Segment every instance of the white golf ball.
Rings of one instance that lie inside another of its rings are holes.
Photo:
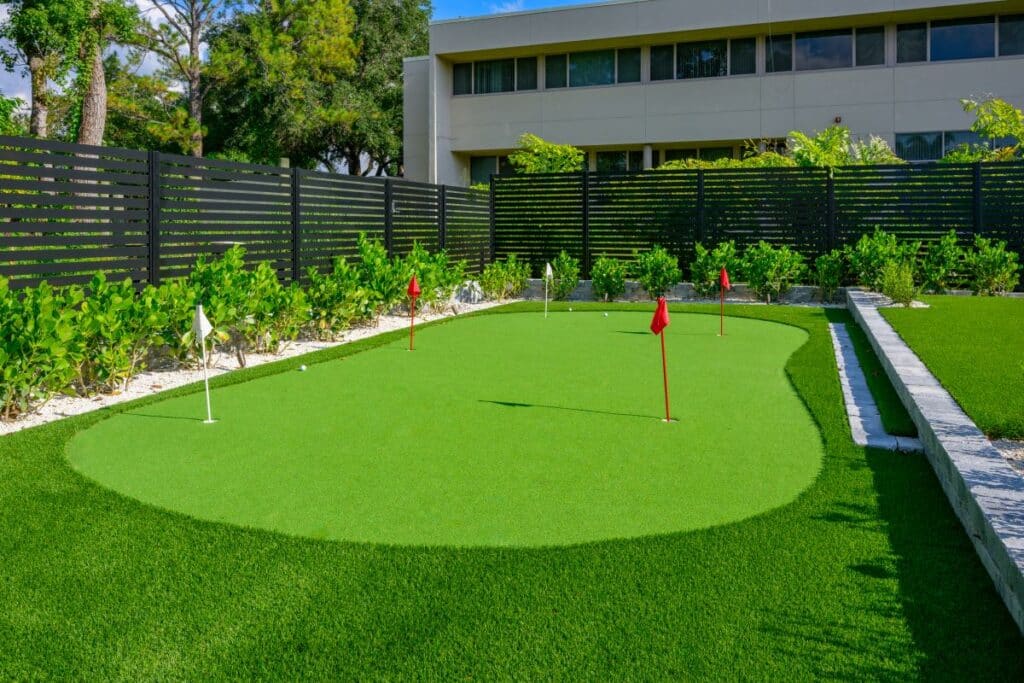
[[[573,310],[570,306],[568,310],[570,312],[572,312]]]
[[[608,317],[608,313],[606,311],[604,314],[604,317]]]
[[[303,365],[300,366],[299,370],[303,372],[307,370],[307,366],[303,364]]]

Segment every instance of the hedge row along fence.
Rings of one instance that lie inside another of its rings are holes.
[[[497,258],[513,253],[526,260],[536,272],[563,250],[581,261],[581,274],[588,278],[593,261],[600,256],[631,260],[634,250],[644,250],[657,243],[667,248],[683,268],[694,260],[695,245],[734,241],[741,250],[762,241],[796,250],[811,259],[850,244],[879,228],[900,238],[929,244],[953,229],[965,248],[979,235],[1006,242],[1012,251],[1024,252],[1024,162],[959,165],[941,164],[833,168],[712,169],[611,174],[583,173],[492,177],[491,184],[494,247]]]
[[[244,246],[249,264],[268,261],[282,281],[302,281],[309,266],[328,267],[336,256],[354,257],[359,233],[382,242],[391,256],[405,256],[416,242],[430,251],[445,250],[453,260],[467,260],[469,272],[479,272],[491,258],[489,201],[486,192],[392,179],[368,178],[104,147],[93,147],[32,139],[0,137],[0,274],[16,289],[34,286],[45,280],[52,285],[87,284],[95,272],[104,272],[110,281],[131,278],[139,287],[188,274],[197,257],[222,254],[233,245]]]

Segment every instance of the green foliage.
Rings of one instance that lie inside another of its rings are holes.
[[[827,302],[833,301],[842,281],[844,273],[845,259],[843,251],[834,249],[828,253],[818,256],[814,263],[814,278],[820,292],[821,300]]]
[[[977,120],[972,124],[971,130],[988,139],[995,141],[1010,140],[1009,146],[1003,149],[1008,150],[1007,155],[1011,156],[1018,155],[1024,147],[1024,111],[1001,99],[991,97],[984,100],[976,100],[966,99],[961,101],[965,112],[974,114]]]
[[[655,244],[650,250],[643,252],[634,251],[635,269],[637,281],[653,300],[666,294],[670,289],[680,282],[682,275],[677,259],[664,248]]]
[[[959,245],[956,230],[951,230],[939,240],[928,245],[927,253],[921,264],[921,272],[925,290],[941,294],[957,284],[964,265],[965,252]]]
[[[368,313],[369,301],[364,289],[360,286],[357,272],[346,261],[343,257],[336,257],[331,272],[322,274],[314,266],[307,270],[308,284],[306,288],[306,296],[309,307],[309,323],[311,335],[316,339],[332,340],[351,325],[352,321]]]
[[[888,261],[882,266],[879,278],[881,292],[895,303],[908,307],[919,293],[919,289],[915,284],[915,270],[912,262],[904,261]]]
[[[788,143],[789,153],[799,167],[832,167],[845,166],[851,164],[851,136],[848,128],[836,125],[828,128],[812,136],[806,134],[800,131],[793,131],[789,134]]]
[[[967,264],[970,274],[970,285],[975,294],[992,296],[1011,291],[1019,282],[1019,273],[1018,254],[1006,249],[1006,242],[977,236],[974,243],[974,251],[967,255]]]
[[[604,301],[611,301],[625,293],[625,283],[629,267],[629,263],[616,259],[603,256],[596,259],[591,267],[592,290],[595,297]]]
[[[375,320],[405,299],[408,282],[408,273],[405,262],[399,257],[388,258],[386,247],[379,241],[369,239],[362,232],[357,238],[357,249],[359,257],[356,267],[359,281],[366,292],[369,303],[369,315]]]
[[[897,238],[877,227],[872,235],[863,235],[853,247],[847,246],[846,253],[851,269],[859,284],[874,291],[881,291],[882,284],[881,280],[883,267],[889,262],[913,262],[922,245],[919,241],[900,243]]]
[[[553,275],[552,290],[553,299],[566,301],[579,284],[580,261],[570,255],[563,249],[556,258],[551,262]]]
[[[742,268],[749,285],[758,295],[771,304],[773,296],[776,301],[789,290],[790,286],[800,278],[804,269],[803,256],[797,252],[790,250],[788,246],[774,247],[763,240],[747,248],[744,255]]]
[[[897,156],[885,139],[872,134],[867,141],[859,140],[853,142],[850,148],[850,156],[849,163],[856,165],[890,165],[905,164],[906,162]]]
[[[486,298],[492,300],[503,300],[507,298],[519,296],[526,289],[530,272],[529,264],[519,260],[516,254],[509,254],[505,260],[498,259],[486,266],[480,276],[479,283]]]
[[[726,268],[732,280],[737,280],[742,277],[742,260],[738,254],[734,241],[728,241],[719,244],[710,252],[702,243],[695,244],[695,258],[691,266],[691,275],[695,291],[700,296],[706,297],[718,292],[720,272],[722,268]]]
[[[0,135],[15,136],[22,136],[27,134],[27,130],[24,125],[23,121],[19,119],[18,110],[23,102],[18,98],[9,98],[0,94]]]
[[[422,292],[421,299],[422,303],[437,311],[441,311],[449,305],[456,291],[466,280],[466,264],[464,260],[451,263],[446,252],[442,250],[432,254],[416,242],[406,259],[406,269],[410,276],[416,274]]]
[[[509,156],[509,161],[518,173],[529,174],[578,172],[584,168],[585,155],[583,151],[571,145],[551,143],[531,133],[525,133],[519,138],[518,149]]]
[[[719,159],[707,160],[694,158],[673,160],[662,164],[655,170],[683,170],[727,168],[766,168],[793,167],[797,164],[791,158],[773,151],[767,151],[762,153],[749,154],[740,159],[725,157]]]

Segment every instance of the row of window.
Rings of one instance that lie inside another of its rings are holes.
[[[896,63],[940,61],[1024,55],[1024,14],[900,24],[896,28]],[[883,26],[772,35],[765,37],[765,73],[858,67],[877,66],[886,64],[886,32]],[[651,46],[650,51],[650,80],[656,81],[757,74],[757,38],[743,38],[697,41]],[[544,58],[545,88],[551,89],[641,82],[641,48],[635,47],[549,55]],[[538,57],[523,57],[454,64],[453,71],[455,95],[537,90]]]
[[[957,131],[941,131],[910,133],[900,133],[895,135],[895,154],[906,161],[916,162],[937,161],[961,145],[978,145],[997,148],[1016,144],[1015,140],[1008,138],[992,141],[970,130],[961,130]]]

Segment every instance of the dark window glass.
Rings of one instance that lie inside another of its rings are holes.
[[[674,58],[674,45],[664,45],[662,46],[655,46],[650,49],[651,72],[650,76],[651,80],[669,80],[674,78],[675,69]]]
[[[476,62],[474,80],[475,88],[474,92],[478,94],[486,93],[509,92],[514,90],[515,72],[515,61],[511,59],[502,59]]]
[[[470,164],[471,184],[489,183],[491,175],[495,173],[496,167],[496,159],[492,156],[484,157],[471,157]]]
[[[537,89],[537,57],[525,57],[516,60],[517,67],[517,76],[516,89],[522,91]]]
[[[723,76],[727,75],[727,40],[722,40],[682,43],[678,44],[676,49],[677,61],[676,77],[684,79]]]
[[[733,158],[733,149],[730,147],[713,147],[709,148],[701,148],[699,151],[699,156],[700,160],[713,161],[726,158]]]
[[[745,38],[743,39],[733,39],[730,43],[730,74],[734,75],[751,74],[756,73],[756,38]]]
[[[895,152],[897,156],[907,161],[933,161],[939,159],[943,156],[942,149],[942,132],[927,132],[925,133],[912,133],[896,134],[896,141]]]
[[[885,65],[885,34],[884,27],[872,27],[870,28],[860,28],[856,30],[856,62],[857,66]]]
[[[940,61],[995,57],[995,22],[993,17],[983,17],[970,19],[933,21],[931,25],[931,61]]]
[[[665,162],[697,158],[697,149],[670,149],[665,151]]]
[[[617,54],[618,64],[617,82],[622,83],[640,82],[641,78],[641,48],[619,49]]]
[[[457,95],[472,94],[472,63],[461,63],[454,65],[453,72],[454,94]]]
[[[615,80],[615,50],[601,50],[587,52],[573,53],[569,55],[569,87],[578,87],[613,84]]]
[[[499,156],[497,159],[497,171],[499,175],[508,175],[514,173],[514,169],[511,164],[508,156]]]
[[[628,166],[630,171],[638,171],[643,170],[643,152],[638,150],[636,151],[630,151],[628,154]]]
[[[627,156],[626,152],[617,152],[612,151],[608,152],[597,152],[596,157],[596,168],[598,173],[624,173],[627,169]]]
[[[1001,16],[999,20],[999,54],[1002,56],[1019,55],[1024,55],[1024,14],[1019,15],[1013,15]]]
[[[567,55],[550,55],[545,58],[545,88],[563,88],[567,86]]]
[[[853,61],[852,32],[848,30],[838,30],[801,33],[796,35],[795,46],[795,70],[811,70],[852,67]]]
[[[897,30],[897,63],[923,62],[927,60],[927,24],[921,23],[898,25]]]
[[[948,153],[958,147],[966,145],[974,146],[981,145],[988,147],[990,143],[989,139],[984,138],[977,133],[969,130],[961,131],[947,131],[944,135],[944,153]]]
[[[768,36],[766,40],[766,71],[770,73],[773,72],[783,72],[792,70],[792,35],[782,35],[780,36]]]

